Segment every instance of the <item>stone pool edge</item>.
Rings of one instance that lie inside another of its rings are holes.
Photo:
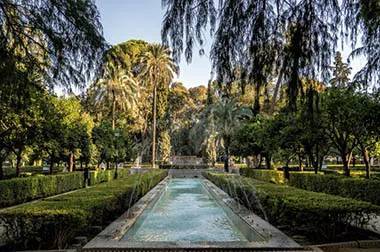
[[[120,241],[129,228],[134,224],[137,219],[148,206],[158,200],[162,194],[167,184],[171,178],[168,176],[153,188],[129,209],[113,222],[109,225],[100,233],[83,247],[82,251],[105,251],[115,249],[141,249],[160,249],[199,248],[223,248],[250,249],[248,248],[266,249],[270,250],[274,249],[287,250],[285,249],[302,250],[302,247],[279,230],[274,227],[260,217],[256,215],[230,197],[230,196],[210,181],[206,179],[202,178],[205,186],[212,196],[216,198],[219,204],[224,204],[229,208],[253,229],[267,240],[260,242],[178,242],[142,242]]]

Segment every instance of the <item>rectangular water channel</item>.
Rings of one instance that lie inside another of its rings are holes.
[[[85,246],[82,251],[87,252],[101,252],[116,251],[120,252],[139,251],[185,251],[195,249],[202,251],[210,251],[217,248],[227,251],[242,251],[257,248],[261,251],[271,251],[278,249],[285,251],[301,251],[302,247],[264,220],[237,202],[211,182],[203,178],[174,178],[170,176],[162,181],[122,215],[108,226]]]
[[[215,198],[209,193],[202,183],[202,179],[176,178],[169,181],[164,191],[158,200],[153,204],[147,207],[142,214],[121,240],[152,242],[188,241],[193,242],[207,241],[214,242],[251,241],[259,241],[263,240],[261,236],[248,227],[245,223],[228,208],[219,204]]]

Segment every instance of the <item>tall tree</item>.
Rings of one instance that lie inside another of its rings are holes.
[[[167,47],[157,44],[153,44],[148,46],[147,51],[142,55],[140,65],[141,63],[141,72],[139,76],[140,80],[152,91],[153,101],[152,107],[153,113],[152,136],[152,164],[153,168],[155,167],[156,153],[156,148],[157,106],[157,89],[161,86],[168,86],[177,72],[177,67],[170,55],[170,51]]]
[[[100,103],[111,108],[110,113],[111,111],[112,128],[115,129],[116,117],[117,110],[124,111],[135,107],[139,95],[138,88],[137,80],[129,73],[119,67],[108,69],[107,68],[104,78],[99,80],[94,86],[95,90],[95,103]]]
[[[215,124],[216,132],[219,138],[223,141],[224,151],[224,169],[227,173],[229,170],[230,148],[232,142],[232,138],[237,127],[240,123],[240,120],[246,116],[250,115],[248,111],[239,107],[237,103],[233,100],[231,100],[224,98],[213,105],[212,110],[215,120]]]
[[[337,52],[335,56],[334,66],[332,67],[333,73],[333,77],[330,81],[330,82],[333,87],[346,88],[350,80],[351,69],[348,64],[343,62],[342,57],[340,52]]]

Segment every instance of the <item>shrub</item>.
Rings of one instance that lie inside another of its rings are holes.
[[[41,198],[77,189],[83,187],[83,173],[75,172],[71,173],[57,175],[45,176],[34,176],[22,178],[17,178],[6,180],[1,180],[0,183],[0,206],[4,207],[22,203],[35,199]]]
[[[324,175],[309,173],[291,173],[289,181],[289,185],[308,190],[316,192],[322,192],[330,194],[337,195],[370,202],[374,204],[380,205],[380,181],[375,179],[348,178],[340,176],[332,175]]]
[[[373,204],[380,205],[380,179],[364,179],[356,177],[351,177],[349,178],[338,175],[332,175],[328,174],[324,175],[320,174],[315,174],[312,172],[290,172],[290,176],[288,181],[285,181],[283,172],[272,170],[247,169],[249,168],[240,170],[241,175],[267,182],[270,182],[278,184],[283,184],[286,182],[288,185],[307,190],[317,192],[321,192],[329,194],[341,196],[369,202]]]
[[[288,186],[272,184],[238,176],[207,173],[204,175],[231,196],[247,207],[263,217],[267,217],[270,222],[275,225],[285,225],[291,227],[292,230],[301,229],[309,235],[316,237],[321,237],[322,240],[335,238],[337,234],[346,231],[348,226],[354,223],[361,225],[366,224],[372,215],[380,212],[380,207],[366,202],[320,193],[312,192]]]
[[[90,177],[89,181],[90,185],[93,185],[98,184],[104,182],[108,182],[114,179],[115,171],[116,170],[107,170],[103,171],[90,171]],[[127,169],[121,168],[123,169],[118,169],[118,178],[124,178],[128,176],[129,172],[129,170]]]
[[[0,207],[5,207],[14,205],[37,199],[46,197],[70,191],[82,188],[84,180],[83,172],[73,172],[71,173],[65,173],[54,175],[38,175],[22,178],[16,178],[5,180],[0,180]],[[90,185],[93,185],[104,182],[108,182],[114,178],[114,170],[109,170],[105,171],[90,171]],[[118,169],[119,178],[125,178],[128,174],[128,169]]]
[[[284,173],[281,171],[273,170],[261,169],[244,168],[240,169],[240,174],[244,176],[254,178],[262,181],[274,183],[279,184],[284,184],[285,182]]]
[[[149,190],[165,177],[167,173],[163,171],[153,171],[148,173],[132,175],[124,179],[120,179],[105,183],[64,195],[21,206],[6,210],[0,213],[0,219],[6,229],[8,241],[20,249],[65,248],[75,235],[84,235],[88,236],[89,227],[95,225],[104,225],[116,218],[128,208]]]

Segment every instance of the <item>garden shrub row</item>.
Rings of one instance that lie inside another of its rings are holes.
[[[0,180],[0,207],[5,207],[23,203],[29,201],[54,195],[78,189],[84,187],[84,179],[83,172],[73,172],[71,173],[65,173],[54,175],[38,175],[22,178],[16,178],[4,180]],[[90,171],[90,185],[94,185],[103,182],[108,182],[114,178],[114,170],[109,170],[105,171]],[[120,169],[118,173],[120,178],[125,178],[128,174],[128,169]]]
[[[380,212],[380,207],[366,202],[327,194],[308,191],[284,185],[278,185],[240,176],[211,173],[205,173],[206,177],[242,204],[268,220],[271,224],[290,227],[291,230],[300,230],[307,235],[320,238],[321,241],[334,240],[337,235],[346,231],[348,226],[352,224],[362,225],[366,224],[371,216]]]
[[[0,212],[0,219],[4,225],[6,231],[8,243],[13,244],[15,249],[49,249],[64,248],[71,243],[73,238],[78,235],[90,236],[90,226],[103,226],[115,219],[166,176],[167,172],[158,170],[142,174],[131,175],[123,179],[119,179],[104,183],[68,194],[20,206]]]
[[[347,197],[351,198],[370,202],[374,204],[380,205],[380,180],[355,178],[349,178],[341,176],[331,175],[324,175],[309,173],[291,173],[288,183],[290,185],[299,188],[316,192],[322,192],[335,195],[339,195],[343,197]]]
[[[380,205],[380,180],[376,179],[366,179],[350,177],[350,178],[338,175],[328,175],[316,174],[312,172],[290,172],[289,180],[285,181],[283,172],[273,170],[241,169],[240,174],[244,176],[267,182],[272,182],[278,184],[282,184],[287,183],[288,185],[307,190],[317,192],[321,192],[329,194],[341,196],[369,202],[373,204]]]
[[[114,179],[115,172],[112,168],[112,170],[98,171],[90,171],[90,175],[89,184],[91,185],[100,184],[98,183],[108,182]],[[123,169],[118,169],[118,178],[126,178],[129,174],[129,170],[127,169],[121,168]]]
[[[258,169],[246,168],[242,168],[244,169],[240,169],[240,174],[244,176],[254,178],[262,181],[269,182],[277,184],[282,184],[286,183],[284,176],[284,172],[275,170]]]

